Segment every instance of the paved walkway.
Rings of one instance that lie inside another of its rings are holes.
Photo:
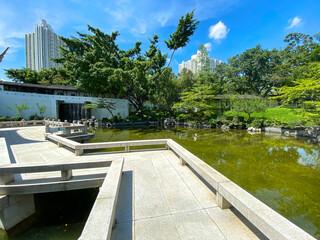
[[[116,214],[117,224],[112,233],[112,239],[166,239],[260,239],[264,237],[251,226],[233,209],[222,210],[217,206],[214,193],[186,166],[181,166],[177,157],[170,150],[156,151],[143,151],[126,153],[88,154],[77,156],[67,149],[57,147],[57,145],[49,141],[45,141],[43,135],[45,127],[28,127],[24,128],[18,128],[0,129],[0,138],[5,136],[12,162],[23,163],[47,163],[59,161],[63,162],[85,160],[113,159],[125,156],[124,171],[121,184]],[[39,176],[32,174],[26,174],[21,177],[31,179]],[[106,168],[98,171],[107,172]],[[58,173],[51,173],[50,177]]]

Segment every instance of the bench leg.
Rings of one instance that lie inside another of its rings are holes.
[[[72,170],[64,170],[62,171],[61,172],[61,180],[64,181],[70,180],[72,177]]]
[[[75,155],[78,156],[83,155],[83,149],[75,149]]]
[[[183,158],[179,157],[180,161],[180,163],[182,166],[186,166],[187,164],[187,163]]]
[[[229,209],[232,205],[218,192],[216,192],[216,197],[217,205],[222,209]]]

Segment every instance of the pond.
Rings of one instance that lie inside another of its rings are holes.
[[[283,135],[266,133],[251,134],[243,130],[233,130],[226,132],[216,129],[188,129],[180,127],[171,129],[167,129],[159,127],[142,127],[138,128],[109,129],[101,128],[93,130],[95,137],[91,142],[118,141],[171,138],[243,188],[285,217],[315,237],[320,239],[320,146],[312,143],[311,139],[300,139]]]

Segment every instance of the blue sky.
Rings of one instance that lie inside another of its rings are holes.
[[[120,32],[118,43],[121,48],[126,49],[133,47],[136,41],[142,41],[144,49],[149,45],[148,38],[158,33],[161,42],[159,46],[163,52],[171,54],[163,42],[176,28],[179,18],[187,12],[195,8],[195,17],[201,21],[187,46],[176,52],[171,66],[174,72],[178,73],[178,63],[189,60],[196,52],[200,44],[206,44],[209,48],[211,57],[219,59],[225,62],[231,57],[259,44],[268,49],[285,47],[283,40],[288,33],[295,32],[314,34],[320,32],[320,0],[314,0],[228,0],[182,0],[174,1],[164,0],[160,1],[144,0],[121,0],[115,1],[81,0],[0,0],[0,53],[9,45],[11,47],[0,65],[0,79],[7,79],[4,73],[4,69],[25,67],[25,52],[24,33],[34,32],[34,26],[44,19],[53,27],[55,33],[64,37],[77,36],[76,31],[87,32],[87,24],[99,28],[106,33],[110,33],[116,30]]]

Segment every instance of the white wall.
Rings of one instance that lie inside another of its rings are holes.
[[[36,103],[47,106],[46,111],[43,115],[45,117],[52,117],[57,118],[56,107],[57,100],[63,101],[66,103],[83,103],[86,101],[93,103],[97,102],[98,98],[88,97],[71,96],[57,95],[52,95],[29,93],[6,91],[4,91],[2,85],[0,85],[0,116],[5,116],[14,117],[18,114],[5,107],[14,107],[15,104],[20,105],[28,102],[27,106],[31,109],[26,110],[22,113],[22,117],[27,120],[30,116],[35,114],[39,115],[38,110]],[[113,112],[114,115],[119,115],[123,118],[129,115],[129,105],[128,101],[124,99],[120,99],[108,98],[108,101],[115,102],[115,106],[116,108]],[[96,119],[101,119],[107,117],[111,117],[111,114],[107,110],[103,109],[98,109],[96,110],[92,110],[92,115],[96,117]]]

